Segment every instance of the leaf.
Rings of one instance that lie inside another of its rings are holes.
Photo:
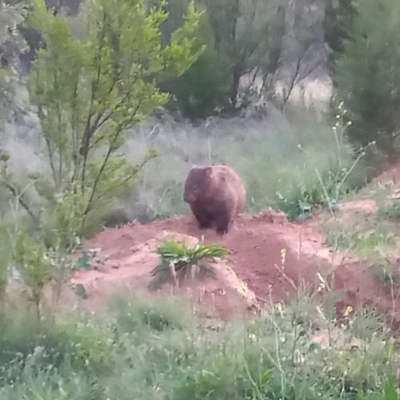
[[[320,348],[319,344],[312,342],[314,343],[311,343],[308,349],[308,353],[314,352],[316,350],[320,349]]]
[[[80,297],[84,299],[88,298],[87,297],[87,293],[85,288],[83,284],[78,283],[75,287],[75,293]]]
[[[364,393],[362,388],[359,388],[357,392],[357,400],[364,400]]]
[[[181,276],[194,278],[196,274],[200,273],[215,276],[215,272],[213,268],[204,264],[202,260],[209,258],[220,257],[228,253],[228,250],[218,244],[206,244],[200,242],[191,248],[186,246],[184,243],[179,243],[174,240],[167,239],[158,247],[156,251],[161,257],[161,262],[149,273],[156,278],[150,282],[149,287],[156,287],[160,282],[159,276],[157,280],[157,275],[162,274],[162,281],[165,281],[168,277],[174,274],[171,269],[172,264],[175,272]]]
[[[79,258],[75,264],[75,269],[80,270],[88,270],[90,269],[92,264],[91,259],[88,254],[87,252],[84,252],[82,256]]]
[[[384,390],[385,400],[398,400],[398,396],[397,395],[395,381],[393,378],[394,377],[391,377],[387,379],[385,383]]]
[[[274,371],[274,368],[269,368],[263,373],[261,381],[262,385],[263,385],[267,384],[270,380]]]

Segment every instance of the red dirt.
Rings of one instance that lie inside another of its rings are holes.
[[[400,324],[400,300],[393,300],[388,290],[361,265],[355,258],[340,254],[333,255],[332,249],[324,244],[325,240],[317,231],[315,225],[312,221],[305,223],[289,223],[284,215],[269,210],[255,217],[245,216],[238,218],[229,233],[221,238],[212,230],[200,231],[192,215],[167,219],[144,225],[132,224],[116,229],[108,229],[100,233],[87,243],[87,248],[101,248],[100,256],[107,255],[109,259],[94,270],[76,272],[72,280],[73,283],[83,283],[88,296],[87,300],[78,300],[93,310],[102,304],[106,293],[115,288],[115,284],[123,284],[147,295],[146,286],[150,279],[149,273],[159,260],[155,250],[159,239],[168,236],[190,243],[194,243],[203,236],[206,243],[220,243],[229,249],[230,253],[224,262],[216,263],[218,279],[208,278],[185,283],[182,288],[176,290],[170,282],[162,291],[187,296],[195,303],[201,303],[207,306],[209,315],[227,319],[238,313],[244,315],[246,309],[255,309],[263,302],[286,302],[302,283],[315,290],[320,283],[316,273],[320,272],[324,276],[335,270],[335,289],[344,289],[343,297],[337,303],[339,314],[349,305],[354,308],[361,304],[374,306],[383,311],[392,311],[394,303],[393,321]],[[249,290],[246,302],[237,290],[244,282]],[[282,263],[282,251],[286,252]]]
[[[390,166],[381,174],[376,178],[375,177],[375,181],[379,182],[388,186],[390,186],[397,185],[400,181],[400,161],[398,161]]]

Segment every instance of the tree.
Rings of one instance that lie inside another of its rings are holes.
[[[398,150],[398,139],[400,131],[400,116],[398,111],[400,107],[400,4],[397,0],[382,0],[378,2],[365,2],[358,9],[358,13],[354,20],[351,38],[343,41],[343,50],[335,65],[335,79],[337,83],[337,101],[344,101],[345,107],[352,122],[349,132],[350,138],[356,143],[364,146],[375,140],[378,148],[388,155],[395,155]]]
[[[332,73],[334,68],[335,62],[341,55],[344,51],[345,42],[351,39],[352,35],[353,22],[357,15],[358,14],[355,0],[328,0],[325,11],[324,30],[324,35],[326,43],[328,44],[331,50],[329,58],[329,66]]]
[[[46,218],[41,220],[42,225],[57,231],[58,239],[67,247],[75,237],[87,234],[91,229],[108,211],[113,198],[134,185],[137,174],[155,154],[151,152],[136,165],[118,153],[125,140],[126,129],[146,118],[158,107],[166,103],[170,95],[159,91],[155,79],[162,74],[183,74],[197,58],[202,50],[195,52],[193,46],[199,18],[199,14],[192,4],[188,6],[184,24],[172,33],[170,42],[162,46],[160,27],[169,14],[160,7],[148,8],[144,0],[88,0],[83,10],[83,29],[78,37],[72,34],[68,19],[47,10],[44,0],[34,0],[34,10],[29,20],[31,28],[41,30],[45,46],[40,50],[29,77],[29,89],[32,103],[36,108],[41,122],[46,156],[50,171],[39,171],[31,175],[37,191],[45,201]],[[9,182],[12,177],[6,174]]]
[[[240,79],[244,75],[251,72],[256,74],[262,70],[273,73],[278,64],[281,52],[282,36],[277,37],[276,33],[284,30],[284,9],[281,1],[249,0],[202,0],[207,8],[208,15],[214,38],[214,47],[218,55],[227,61],[230,74],[229,89],[228,93],[232,107],[236,106],[238,96]]]
[[[195,45],[197,49],[205,48],[204,52],[198,58],[185,73],[180,76],[170,76],[159,80],[160,88],[165,91],[171,93],[171,101],[167,104],[170,110],[178,110],[184,117],[192,119],[204,118],[214,113],[216,109],[223,108],[227,101],[229,73],[227,62],[218,55],[214,48],[214,39],[212,31],[208,21],[207,9],[204,6],[198,5],[202,12],[199,22]],[[164,43],[168,43],[171,39],[171,33],[180,28],[184,22],[183,16],[190,0],[169,0],[165,7],[168,12],[168,17],[161,26],[162,39]],[[161,0],[153,0],[150,4],[160,4]]]
[[[18,54],[20,49],[24,46],[24,42],[17,28],[24,20],[27,14],[27,10],[24,3],[15,1],[5,2],[0,0],[0,121],[4,118],[9,107],[12,102],[14,94],[13,90],[17,76],[15,58]]]

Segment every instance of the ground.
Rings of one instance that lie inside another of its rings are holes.
[[[161,240],[170,237],[193,245],[203,236],[206,243],[219,243],[228,248],[230,254],[223,260],[213,262],[218,278],[208,277],[185,282],[183,286],[177,288],[170,282],[165,284],[159,295],[177,294],[190,299],[194,307],[200,305],[199,310],[209,316],[227,318],[237,314],[250,315],[256,311],[266,302],[287,302],[299,286],[318,293],[329,291],[337,293],[335,298],[337,314],[341,316],[350,305],[353,309],[360,305],[367,305],[385,313],[394,325],[400,325],[400,301],[397,288],[397,280],[400,257],[397,244],[397,233],[400,223],[396,218],[389,218],[387,210],[395,204],[400,172],[400,164],[388,170],[365,190],[342,203],[339,211],[334,213],[323,210],[316,211],[312,218],[304,222],[289,222],[283,214],[268,210],[256,216],[242,216],[238,218],[229,233],[221,238],[214,231],[198,229],[195,220],[190,214],[142,225],[134,223],[115,229],[106,229],[86,243],[86,249],[96,249],[97,260],[89,270],[76,271],[71,281],[76,290],[77,284],[83,285],[86,295],[84,299],[69,295],[82,304],[95,309],[102,305],[106,293],[111,293],[123,285],[145,296],[156,294],[146,289],[151,277],[149,272],[158,264],[159,258],[155,251]]]

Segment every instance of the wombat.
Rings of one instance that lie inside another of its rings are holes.
[[[229,167],[222,165],[214,165],[216,166],[198,167],[192,167],[188,174],[185,184],[184,191],[184,201],[189,204],[192,211],[198,222],[200,229],[207,229],[215,226],[216,232],[220,235],[227,233],[230,225],[234,218],[243,210],[246,199],[246,191],[243,182],[237,173]]]

